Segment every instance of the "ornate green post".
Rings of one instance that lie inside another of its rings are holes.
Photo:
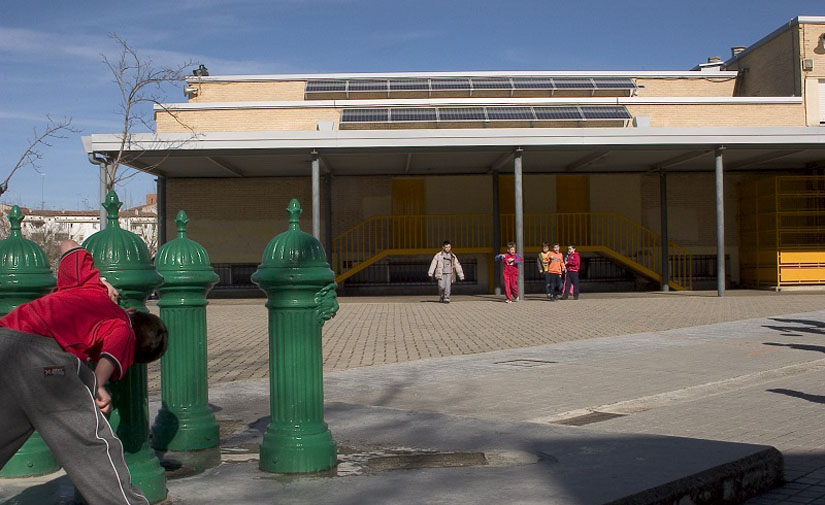
[[[14,205],[9,213],[10,236],[0,242],[0,318],[18,306],[49,293],[56,285],[55,279],[50,269],[48,258],[42,249],[35,243],[22,237],[21,222],[24,217],[19,207]],[[36,431],[0,471],[0,478],[16,478],[47,474],[57,471],[60,467],[42,438]]]
[[[197,451],[217,447],[219,443],[219,426],[208,405],[206,309],[207,302],[206,295],[219,278],[211,266],[207,252],[202,246],[186,237],[186,226],[189,220],[182,209],[175,218],[179,237],[161,246],[154,264],[165,282],[159,290],[160,314],[169,331],[169,345],[161,361],[162,393],[162,406],[152,427],[152,448],[164,451]]]
[[[110,388],[113,400],[114,410],[110,417],[110,422],[117,435],[123,443],[127,464],[130,470],[132,484],[141,490],[151,503],[159,502],[166,497],[166,481],[165,472],[149,445],[149,423],[147,381],[147,365],[137,363],[129,368],[123,379],[111,383]],[[147,312],[145,302],[153,289],[162,284],[162,279],[153,267],[147,245],[136,235],[120,228],[118,220],[118,211],[122,204],[114,191],[109,191],[103,204],[107,214],[107,227],[89,237],[83,245],[93,256],[95,264],[107,280],[119,290],[121,306]]]
[[[335,290],[334,274],[326,261],[326,255],[320,241],[299,229],[299,216],[301,212],[297,199],[293,199],[287,209],[289,216],[289,229],[270,241],[264,253],[262,262],[252,279],[267,294],[269,315],[270,402],[271,420],[260,448],[260,470],[276,473],[305,473],[325,470],[336,466],[337,447],[323,418],[323,378],[321,340],[321,328],[325,321],[334,316],[338,309]]]

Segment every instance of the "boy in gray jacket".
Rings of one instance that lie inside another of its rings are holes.
[[[450,303],[451,284],[458,278],[464,281],[464,274],[456,255],[451,252],[451,245],[450,241],[444,240],[442,250],[435,254],[428,271],[429,278],[434,278],[438,281],[440,301],[444,303]]]

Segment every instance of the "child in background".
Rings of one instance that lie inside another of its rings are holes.
[[[554,301],[557,299],[563,288],[562,275],[565,269],[563,256],[560,252],[560,247],[558,243],[554,243],[552,251],[547,250],[546,255],[547,263],[545,276],[547,297]]]
[[[438,280],[440,302],[445,303],[450,303],[451,286],[457,279],[464,280],[464,275],[463,270],[456,256],[451,250],[451,245],[450,241],[444,240],[442,250],[435,254],[428,271],[428,277]]]
[[[514,302],[518,300],[518,264],[523,264],[523,257],[516,253],[516,244],[510,241],[507,245],[507,253],[497,255],[495,260],[503,262],[503,274],[506,298],[506,303]]]
[[[566,280],[563,292],[562,300],[567,300],[571,288],[572,286],[574,299],[575,300],[579,299],[579,271],[581,264],[580,256],[576,249],[576,245],[568,245],[568,253],[565,266],[566,268]]]

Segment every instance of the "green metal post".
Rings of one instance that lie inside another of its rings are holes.
[[[123,444],[127,463],[130,470],[132,484],[141,490],[150,503],[156,503],[166,498],[166,481],[165,472],[149,445],[149,423],[147,381],[147,365],[137,363],[129,368],[124,378],[110,384],[114,408],[109,420]],[[103,204],[107,214],[107,227],[91,236],[82,244],[93,256],[95,264],[107,280],[119,290],[121,306],[147,312],[145,302],[152,291],[162,283],[162,279],[153,267],[147,245],[136,235],[120,228],[118,220],[118,210],[122,204],[114,191],[109,191]]]
[[[207,292],[220,279],[211,266],[207,252],[202,246],[186,237],[186,226],[189,220],[182,209],[176,217],[178,237],[162,246],[157,254],[155,264],[165,283],[159,289],[160,314],[169,331],[169,345],[161,361],[162,393],[162,406],[152,427],[152,448],[164,451],[196,451],[217,447],[219,443],[219,426],[208,405],[206,317]]]
[[[22,237],[21,222],[24,217],[19,207],[14,205],[9,213],[10,236],[0,242],[0,317],[10,312],[19,305],[33,300],[50,292],[57,285],[49,266],[49,261],[43,250],[35,243]],[[6,464],[0,471],[0,478],[16,478],[47,474],[57,471],[60,467],[49,449],[38,433],[34,432],[30,438]]]
[[[299,229],[300,206],[294,198],[287,208],[290,229],[272,239],[265,250],[262,262],[252,279],[267,294],[269,318],[270,399],[271,419],[260,448],[260,470],[276,473],[306,473],[326,470],[336,465],[337,447],[323,418],[323,378],[321,340],[321,329],[325,321],[334,316],[338,309],[335,290],[334,274],[328,264],[320,241]]]

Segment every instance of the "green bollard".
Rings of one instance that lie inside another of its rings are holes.
[[[7,239],[0,241],[0,317],[4,316],[20,305],[49,293],[57,285],[50,268],[48,258],[42,249],[35,243],[22,237],[21,230],[21,222],[24,217],[19,207],[14,205],[9,213],[10,234]],[[60,467],[48,447],[38,433],[34,433],[29,439],[7,463],[0,471],[0,478],[17,478],[48,474],[57,471]]]
[[[289,229],[270,241],[264,253],[262,263],[251,278],[268,296],[269,326],[270,398],[271,420],[260,448],[260,470],[276,473],[304,473],[328,470],[336,465],[337,447],[323,418],[323,379],[321,337],[321,328],[326,320],[334,316],[338,309],[333,271],[329,268],[323,247],[317,239],[299,229],[299,216],[301,212],[297,199],[293,199],[287,209],[289,216]]]
[[[186,237],[186,226],[189,220],[182,209],[176,219],[178,237],[162,246],[156,255],[155,265],[165,282],[159,290],[160,313],[169,331],[169,345],[161,361],[162,393],[162,406],[152,427],[152,448],[163,451],[200,451],[219,446],[219,426],[208,406],[207,350],[206,327],[206,295],[219,278],[211,266],[207,252],[202,246]],[[221,461],[219,453],[211,465],[202,460],[203,466],[213,466]],[[189,460],[200,461],[197,457]]]
[[[143,492],[151,504],[164,500],[167,494],[165,472],[149,445],[149,426],[147,374],[146,364],[136,364],[128,369],[123,379],[110,383],[114,410],[110,417],[110,423],[123,444],[127,464],[130,471],[132,484]],[[95,264],[107,280],[119,290],[121,307],[146,311],[145,302],[153,289],[162,284],[162,279],[153,267],[147,246],[138,236],[119,227],[118,210],[122,204],[114,191],[109,191],[103,204],[107,214],[107,227],[89,237],[83,245],[93,256]]]

